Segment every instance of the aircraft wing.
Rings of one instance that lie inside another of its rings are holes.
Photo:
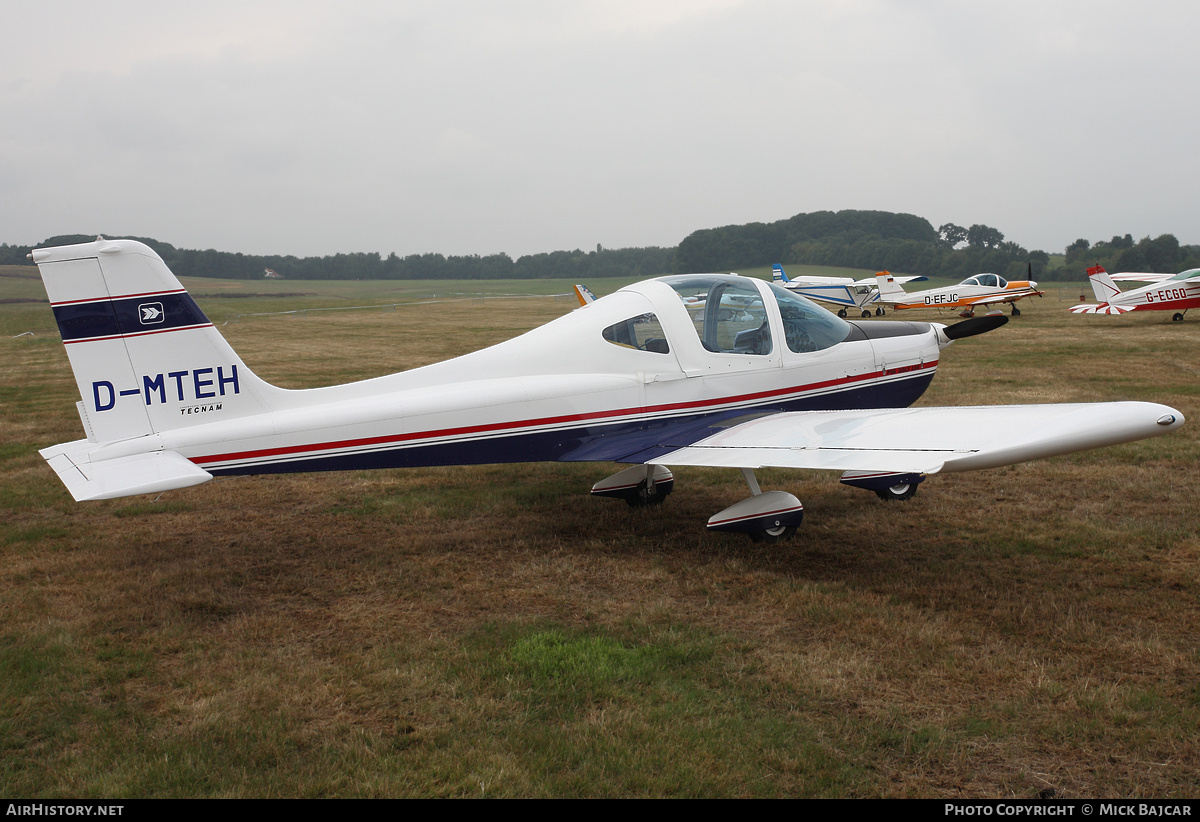
[[[1136,282],[1155,283],[1164,281],[1175,276],[1174,274],[1164,273],[1152,273],[1125,272],[1109,275],[1113,281],[1124,282]]]
[[[757,468],[766,467],[878,471],[927,474],[989,468],[1136,440],[1169,432],[1183,423],[1183,415],[1171,407],[1145,402],[969,407],[947,407],[838,411],[788,412],[751,419],[647,462],[655,464]]]
[[[928,278],[922,275],[904,276],[899,276],[893,275],[893,281],[898,284],[903,284],[911,282],[926,281]],[[876,276],[861,279],[853,282],[856,285],[868,285],[873,287],[877,285]]]
[[[811,286],[839,286],[856,284],[856,281],[850,277],[843,277],[812,275],[791,278],[787,281],[787,285],[792,286],[810,287]],[[870,284],[874,285],[873,277]]]
[[[1022,298],[1036,295],[1041,296],[1044,292],[1034,289],[1023,289],[1021,290],[1011,290],[998,292],[995,294],[972,300],[971,305],[992,305],[1013,302]]]

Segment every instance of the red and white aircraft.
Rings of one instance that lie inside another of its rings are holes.
[[[752,496],[711,517],[707,527],[770,541],[792,533],[804,514],[800,501],[785,491],[760,492],[753,469],[768,466],[841,470],[846,483],[874,490],[886,498],[906,498],[927,474],[986,468],[1164,434],[1184,423],[1176,409],[1145,402],[962,408],[906,408],[924,392],[950,342],[1004,324],[1003,315],[957,323],[848,322],[774,284],[734,275],[675,275],[632,285],[507,342],[448,361],[356,383],[305,390],[282,390],[253,375],[156,254],[140,242],[102,240],[34,251],[82,398],[77,405],[86,437],[40,451],[77,501],[174,490],[228,475],[532,461],[593,461],[627,463],[632,466],[595,485],[592,492],[641,504],[659,502],[674,486],[669,465],[727,466],[743,470]]]
[[[903,290],[889,272],[883,271],[876,275],[879,291],[877,302],[892,306],[897,310],[915,308],[962,308],[961,316],[973,316],[975,307],[1010,303],[1012,316],[1020,316],[1020,311],[1015,304],[1018,300],[1035,295],[1041,296],[1043,292],[1037,290],[1037,283],[1031,280],[1019,281],[1009,281],[995,274],[987,273],[972,276],[956,285],[908,293]]]
[[[1117,314],[1145,310],[1174,311],[1172,321],[1182,321],[1187,310],[1200,305],[1200,269],[1192,269],[1176,274],[1139,273],[1129,272],[1109,276],[1102,266],[1095,266],[1086,270],[1098,304],[1083,304],[1072,307],[1069,311],[1079,314]],[[1146,286],[1123,292],[1114,281],[1149,282]]]

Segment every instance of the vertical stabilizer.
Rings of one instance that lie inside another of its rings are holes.
[[[781,264],[773,264],[773,268],[772,270],[773,274],[772,278],[774,282],[788,283],[790,280],[786,274]]]
[[[585,285],[577,284],[573,286],[574,293],[581,306],[585,306],[595,302],[596,297]]]
[[[1107,303],[1122,292],[1102,266],[1098,265],[1087,269],[1087,274],[1097,301],[1101,303]]]
[[[285,392],[259,380],[239,358],[155,252],[140,242],[125,240],[100,240],[91,243],[35,250],[32,255],[39,268],[83,400],[79,405],[88,439],[97,443],[121,440],[212,421],[215,415],[227,419],[259,413],[273,407]]]
[[[878,286],[878,299],[884,301],[904,301],[907,295],[901,286],[895,282],[893,275],[886,271],[882,271],[876,273],[876,279]]]

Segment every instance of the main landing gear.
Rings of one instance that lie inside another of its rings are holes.
[[[1185,315],[1186,311],[1180,312],[1175,313],[1172,317],[1172,322],[1179,322],[1183,320]]]
[[[646,464],[633,466],[596,483],[591,490],[592,495],[622,499],[635,508],[659,505],[673,489],[673,473],[664,466]]]
[[[747,534],[754,542],[771,543],[790,538],[803,520],[803,506],[793,494],[780,491],[762,492],[752,470],[744,467],[742,471],[749,486],[752,496],[712,516],[707,523],[707,530]],[[667,467],[655,465],[638,465],[626,469],[595,484],[592,489],[593,495],[624,499],[631,507],[642,507],[660,504],[673,488],[673,474]]]
[[[710,517],[707,523],[707,530],[747,534],[756,543],[772,543],[791,538],[803,520],[804,512],[803,505],[794,495],[781,491],[762,492],[752,468],[741,468],[752,495]],[[632,507],[658,506],[673,489],[673,473],[664,466],[646,464],[630,467],[595,484],[591,490],[594,495],[623,499]],[[846,471],[840,480],[844,484],[869,490],[885,501],[903,501],[913,497],[925,476],[917,473]]]
[[[862,318],[869,318],[873,315],[877,317],[881,317],[886,315],[886,311],[883,306],[879,306],[873,312],[869,309],[865,308],[861,309],[861,314]],[[842,308],[837,311],[837,316],[844,319],[848,317],[848,312],[846,308]]]
[[[708,520],[707,527],[710,531],[745,533],[755,542],[777,542],[792,537],[803,518],[803,506],[794,495],[781,491],[762,492],[752,469],[741,468],[752,496],[714,515]]]
[[[846,471],[839,480],[844,484],[873,491],[877,496],[886,501],[906,501],[916,495],[918,484],[925,479],[925,475],[910,473]]]

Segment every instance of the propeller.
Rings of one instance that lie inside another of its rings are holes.
[[[944,328],[943,333],[951,340],[956,340],[981,334],[995,329],[1007,323],[1009,319],[1007,315],[997,313],[969,319]]]

